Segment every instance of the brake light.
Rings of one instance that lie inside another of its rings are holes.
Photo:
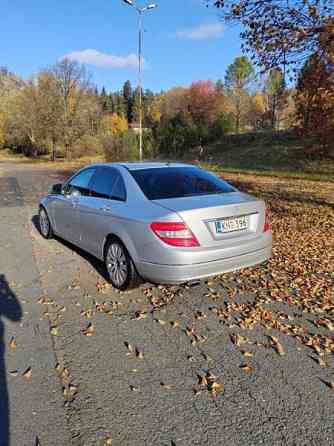
[[[265,219],[264,223],[263,232],[266,232],[270,230],[270,216],[268,207],[266,207],[265,212]]]
[[[162,241],[171,246],[184,247],[194,247],[199,246],[197,239],[185,223],[181,222],[152,222],[150,226],[152,230]]]

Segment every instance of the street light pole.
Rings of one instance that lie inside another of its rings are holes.
[[[141,162],[143,158],[143,124],[142,101],[142,55],[143,33],[143,11],[139,9],[139,32],[138,55],[138,78],[139,100],[139,158]]]
[[[139,30],[138,53],[138,73],[139,107],[139,157],[141,161],[143,158],[143,121],[142,98],[142,64],[143,58],[142,60],[143,37],[143,14],[145,11],[155,9],[157,6],[157,4],[149,4],[142,8],[137,7],[135,1],[131,0],[123,0],[123,2],[130,6],[134,7],[138,14],[139,19],[138,22]]]

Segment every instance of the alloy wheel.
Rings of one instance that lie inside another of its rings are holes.
[[[48,237],[50,230],[50,225],[48,217],[45,210],[43,209],[41,209],[39,215],[39,220],[40,228],[41,232],[44,237]]]
[[[128,277],[128,264],[127,260],[126,255],[122,246],[118,243],[111,243],[108,250],[106,259],[106,263],[107,267],[110,277],[111,281],[118,287],[122,287],[125,283]]]

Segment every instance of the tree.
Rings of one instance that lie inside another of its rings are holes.
[[[219,100],[219,94],[214,83],[210,81],[198,81],[192,83],[187,93],[187,99],[188,111],[195,125],[208,128],[214,121],[218,114]]]
[[[41,139],[49,146],[51,154],[51,160],[55,161],[56,155],[55,153],[56,149],[56,145],[60,140],[62,136],[62,125],[63,121],[62,108],[62,102],[57,87],[56,79],[47,71],[45,72],[41,72],[37,81],[37,96],[39,120],[43,123],[39,130]]]
[[[75,61],[65,58],[53,66],[50,70],[50,74],[54,77],[56,85],[57,93],[61,99],[63,115],[62,113],[63,137],[67,159],[71,159],[71,148],[76,140],[80,138],[86,132],[84,116],[87,111],[89,92],[89,80],[84,66]]]
[[[225,84],[227,89],[227,93],[232,104],[232,112],[234,116],[236,133],[239,133],[242,122],[243,115],[245,115],[245,109],[249,104],[249,97],[247,93],[247,89],[250,85],[250,84],[254,79],[255,74],[253,66],[246,56],[236,57],[233,63],[228,66],[225,78]]]
[[[161,122],[158,133],[158,137],[159,151],[164,154],[177,158],[183,155],[185,151],[193,147],[198,143],[197,134],[197,129],[195,128],[190,115],[180,112],[172,117]]]
[[[159,99],[160,107],[160,112],[162,116],[166,117],[170,117],[174,116],[179,113],[185,113],[187,110],[187,89],[183,87],[175,87],[161,94]]]
[[[0,113],[0,149],[1,149],[5,146],[6,138],[6,117],[5,113],[1,112]]]
[[[302,64],[310,54],[314,54],[323,48],[332,44],[334,22],[333,18],[334,12],[334,5],[333,0],[209,0],[207,4],[212,4],[222,11],[224,19],[229,22],[239,22],[244,26],[240,36],[244,41],[243,49],[252,54],[252,59],[256,60],[259,67],[268,69],[277,67],[294,66]],[[322,39],[322,45],[319,44]]]
[[[124,83],[123,88],[123,95],[125,103],[127,119],[129,123],[132,122],[132,108],[133,102],[132,104],[133,99],[132,94],[132,89],[131,82],[128,80]]]
[[[108,112],[108,95],[107,95],[105,87],[103,85],[100,96],[101,104],[103,112]]]
[[[332,144],[334,133],[334,51],[332,51],[322,58],[319,54],[313,54],[305,64],[299,76],[297,84],[295,102],[296,100],[296,115],[303,132],[304,136],[316,137],[315,141],[320,143],[324,149],[329,148]]]
[[[220,79],[216,81],[216,89],[220,95],[223,95],[225,92],[225,87],[223,81]]]
[[[126,118],[115,113],[111,113],[113,114],[108,114],[103,117],[102,120],[102,133],[107,136],[115,136],[124,133],[128,130],[128,123]]]
[[[280,68],[274,68],[270,70],[269,75],[265,83],[265,90],[267,98],[267,102],[268,112],[270,120],[271,129],[275,130],[279,130],[281,114],[283,111],[287,101],[287,93],[285,84],[284,75]]]

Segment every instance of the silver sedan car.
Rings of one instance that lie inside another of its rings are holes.
[[[156,283],[173,284],[187,282],[258,264],[267,260],[271,254],[272,240],[268,209],[263,201],[239,191],[218,177],[198,167],[184,164],[155,162],[151,163],[119,163],[90,165],[82,169],[64,183],[54,185],[48,195],[41,200],[39,210],[40,229],[43,236],[48,239],[54,234],[78,246],[104,262],[112,285],[121,290],[136,286],[142,278]]]

